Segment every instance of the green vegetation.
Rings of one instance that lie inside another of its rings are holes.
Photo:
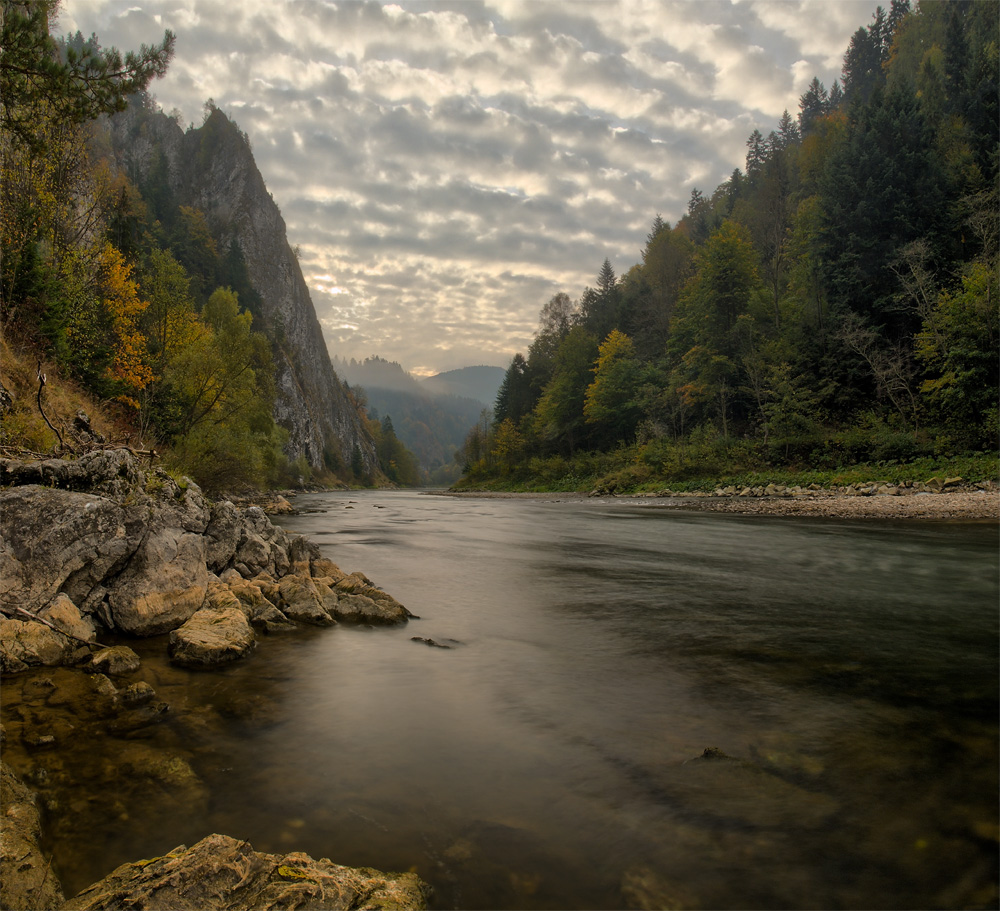
[[[210,225],[202,211],[176,202],[154,120],[159,111],[144,91],[152,79],[164,73],[173,51],[174,36],[167,31],[161,44],[123,55],[79,34],[57,42],[48,33],[58,0],[4,0],[0,88],[3,130],[0,139],[0,329],[3,339],[3,383],[14,403],[4,409],[0,444],[36,452],[112,442],[156,451],[170,471],[192,477],[209,492],[285,486],[306,481],[357,480],[331,445],[323,478],[301,459],[291,464],[283,451],[289,435],[274,423],[274,346],[282,345],[281,327],[265,325],[260,296],[251,285],[243,255],[235,241],[220,247],[226,225]],[[203,159],[239,131],[210,101],[194,155]],[[130,155],[116,154],[109,114],[124,112],[131,140],[142,138],[152,160],[148,168],[136,167]],[[101,436],[84,439],[69,428],[78,409],[88,413]],[[46,405],[55,423],[33,401],[43,373],[47,373]],[[404,458],[394,453],[386,464],[403,466]]]
[[[656,216],[639,263],[619,278],[606,259],[594,284],[576,301],[557,293],[541,311],[539,329],[526,354],[516,354],[507,372],[491,418],[473,426],[456,458],[465,473],[459,486],[492,489],[615,490],[700,489],[771,481],[836,485],[858,481],[918,480],[941,473],[973,479],[996,478],[1000,365],[998,67],[1000,3],[923,2],[913,11],[906,0],[892,0],[890,12],[878,8],[869,27],[857,29],[844,58],[843,78],[829,92],[816,78],[801,98],[797,122],[787,112],[767,138],[756,130],[747,141],[746,172],[738,170],[709,197],[695,188],[686,215],[672,227]]]

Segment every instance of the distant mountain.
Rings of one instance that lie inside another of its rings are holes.
[[[333,358],[334,369],[352,388],[355,394],[366,402],[369,416],[378,420],[390,416],[396,436],[415,454],[421,467],[430,477],[432,482],[449,483],[457,478],[460,473],[454,461],[454,452],[462,446],[470,429],[477,421],[483,409],[492,406],[496,396],[490,385],[480,384],[481,390],[491,396],[488,402],[484,398],[456,395],[449,391],[439,392],[438,388],[464,390],[467,386],[458,381],[448,385],[447,378],[453,374],[462,374],[466,371],[484,371],[499,370],[501,381],[505,372],[499,368],[479,367],[467,368],[440,375],[444,379],[438,387],[432,381],[440,377],[417,380],[397,363],[375,356],[361,361]]]
[[[450,395],[477,400],[492,409],[506,372],[504,368],[480,365],[456,369],[422,379],[418,382],[427,390],[438,395]]]

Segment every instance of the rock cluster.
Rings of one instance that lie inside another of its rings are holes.
[[[149,683],[123,680],[141,666],[138,655],[126,646],[103,647],[97,640],[107,631],[139,637],[167,634],[170,661],[187,668],[211,668],[252,654],[258,634],[290,630],[301,624],[403,624],[413,615],[361,573],[346,574],[307,540],[276,528],[262,509],[208,501],[194,483],[157,470],[144,471],[135,455],[125,450],[93,451],[77,459],[27,463],[0,459],[0,671],[8,676],[35,666],[53,667],[52,676],[75,676],[87,709],[76,711],[71,729],[90,716],[111,732],[131,734],[160,720],[167,708]],[[255,852],[249,844],[221,835],[210,836],[191,848],[179,847],[164,857],[125,865],[65,904],[59,883],[40,848],[40,817],[33,792],[4,763],[0,780],[0,907],[14,911],[44,908],[250,909],[285,908],[426,908],[427,888],[414,874],[387,875],[375,870],[347,868],[297,853],[281,857]],[[182,757],[163,759],[136,741],[111,771],[132,781],[151,778],[188,791],[204,790]],[[15,726],[22,741],[34,750],[50,749],[65,732],[33,729],[30,712],[20,713]],[[58,701],[70,698],[64,687],[42,677]]]
[[[31,464],[0,459],[0,521],[2,525],[0,600],[0,670],[9,674],[32,665],[56,665],[85,661],[100,629],[142,636],[170,633],[170,655],[177,664],[204,668],[250,655],[255,645],[255,629],[271,633],[303,623],[327,626],[337,622],[392,624],[406,622],[410,612],[361,574],[346,574],[303,537],[285,534],[258,506],[241,509],[227,501],[210,503],[193,482],[176,480],[161,470],[143,472],[135,456],[126,450],[93,451],[77,460],[50,460]]]

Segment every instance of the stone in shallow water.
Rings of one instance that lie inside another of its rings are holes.
[[[97,652],[92,657],[91,667],[99,673],[120,676],[132,673],[140,667],[140,660],[138,655],[131,649],[125,646],[113,646]]]
[[[283,908],[295,908],[301,911],[339,911],[345,909],[397,911],[425,908],[430,889],[414,873],[388,874],[372,869],[343,867],[326,859],[316,860],[301,852],[280,856],[256,852],[248,842],[217,834],[206,837],[190,848],[182,846],[161,857],[122,865],[108,876],[77,895],[64,906],[65,911],[94,911],[98,909],[127,907],[136,911],[163,909],[178,911],[261,911]]]
[[[171,661],[184,667],[199,668],[212,667],[244,657],[252,652],[256,644],[252,629],[243,611],[234,606],[218,609],[203,609],[198,611],[182,626],[170,633],[169,650]]]

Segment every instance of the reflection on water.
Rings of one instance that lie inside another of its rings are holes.
[[[341,863],[416,871],[435,886],[434,905],[443,908],[888,908],[997,906],[998,529],[988,525],[851,524],[667,512],[648,502],[461,500],[402,492],[302,496],[288,530],[309,534],[344,570],[362,570],[421,617],[404,628],[308,630],[265,640],[252,660],[216,673],[191,673],[166,664],[162,639],[132,644],[145,658],[140,674],[170,706],[167,722],[103,736],[104,719],[73,689],[85,675],[69,670],[40,672],[4,682],[7,759],[30,778],[47,802],[59,870],[70,894],[127,860],[156,855],[215,831],[249,839],[259,851],[303,850]],[[20,733],[44,725],[57,734],[57,748],[24,747]],[[431,649],[414,636],[454,645]]]

